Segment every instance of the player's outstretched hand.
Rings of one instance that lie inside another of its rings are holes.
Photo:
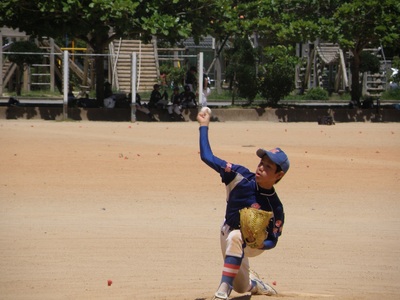
[[[211,116],[209,112],[205,110],[202,110],[198,113],[197,118],[198,123],[199,121],[200,126],[208,126],[210,121],[210,118]]]

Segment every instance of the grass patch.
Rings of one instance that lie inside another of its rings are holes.
[[[41,91],[32,91],[26,92],[22,91],[20,96],[17,96],[16,92],[12,92],[8,93],[7,92],[3,93],[3,96],[6,97],[12,97],[16,98],[20,97],[41,98],[62,98],[63,95],[58,92],[52,92],[44,90],[39,90]]]

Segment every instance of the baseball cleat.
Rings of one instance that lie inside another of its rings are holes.
[[[221,283],[217,292],[215,293],[213,298],[211,299],[214,300],[228,300],[229,298],[229,296],[232,290],[232,288],[229,284],[225,283]]]
[[[228,300],[229,298],[228,294],[223,292],[216,292],[213,298],[211,299],[214,300]]]
[[[256,295],[268,295],[266,296],[276,295],[277,293],[277,291],[269,285],[261,280],[256,272],[252,271],[250,271],[250,278],[256,285],[256,289],[254,290],[252,290],[251,294]]]

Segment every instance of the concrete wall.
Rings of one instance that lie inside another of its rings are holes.
[[[221,122],[230,121],[258,121],[281,122],[317,122],[320,117],[327,116],[331,116],[335,122],[400,122],[400,110],[392,108],[369,109],[329,108],[314,108],[300,107],[292,108],[241,108],[233,109],[215,108],[213,111],[212,120]],[[14,107],[0,106],[0,119],[32,119],[55,120],[63,120],[63,107]],[[68,113],[68,119],[73,120],[104,121],[119,121],[128,122],[131,120],[130,109],[82,108],[69,108]],[[184,116],[187,121],[196,121],[197,109],[184,110]],[[162,121],[169,121],[169,115],[164,111],[153,111],[154,115]],[[141,112],[137,112],[137,121],[149,121],[148,117]]]

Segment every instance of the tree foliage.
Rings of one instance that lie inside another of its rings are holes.
[[[342,49],[350,51],[354,58],[351,65],[352,75],[352,100],[358,100],[360,93],[360,56],[364,49],[381,46],[399,46],[400,34],[400,2],[396,0],[279,0],[246,0],[242,1],[222,0],[61,0],[1,0],[0,5],[0,26],[18,28],[34,36],[63,37],[67,35],[71,38],[78,38],[88,43],[96,53],[101,54],[110,41],[119,37],[140,38],[148,41],[153,35],[173,42],[188,37],[194,37],[196,41],[209,33],[219,40],[225,40],[227,36],[235,39],[255,35],[260,46],[265,47],[281,45],[287,47],[299,42],[321,40],[325,42],[338,43]],[[104,79],[102,56],[96,56],[96,94],[101,98]]]
[[[375,55],[369,52],[365,51],[364,51],[360,53],[360,72],[363,73],[365,72],[378,73],[380,72],[380,62],[379,58]]]
[[[359,103],[361,92],[360,76],[361,56],[363,51],[367,48],[376,48],[382,46],[391,46],[399,44],[400,36],[400,2],[396,0],[355,0],[351,1],[337,0],[333,8],[333,14],[327,14],[320,17],[319,22],[324,29],[321,37],[333,42],[338,42],[341,48],[350,51],[353,57],[351,62],[352,82],[351,92],[352,100]]]
[[[275,47],[270,47],[265,49],[264,62],[262,70],[259,74],[259,90],[262,96],[266,99],[273,105],[276,105],[281,99],[290,94],[290,92],[294,89],[295,67],[299,60],[293,55],[293,50],[289,47],[277,46]]]
[[[233,47],[227,53],[227,58],[229,62],[226,72],[226,78],[230,81],[230,85],[238,92],[238,96],[245,98],[251,102],[256,96],[258,91],[257,88],[257,81],[256,64],[258,60],[257,49],[253,48],[248,38],[242,38],[238,37],[235,38]]]
[[[29,66],[36,63],[36,64],[41,62],[42,56],[38,53],[41,53],[41,49],[34,43],[30,41],[19,41],[12,44],[10,48],[10,54],[7,55],[9,61],[15,63],[17,66],[17,73],[16,80],[17,78],[16,87],[16,91],[17,95],[21,95],[21,83],[24,69]]]
[[[300,42],[320,40],[332,43],[338,43],[344,51],[349,51],[353,57],[351,65],[352,76],[351,85],[352,100],[359,101],[361,88],[359,76],[360,72],[361,54],[365,48],[376,48],[380,46],[399,46],[400,36],[400,2],[396,0],[355,0],[351,1],[343,0],[285,0],[277,1],[273,0],[255,1],[241,1],[235,8],[239,16],[242,16],[237,26],[231,25],[234,30],[240,29],[243,33],[250,35],[256,32],[263,47],[280,45],[287,46]]]
[[[93,49],[96,54],[103,54],[106,47],[112,40],[122,37],[139,38],[148,41],[153,35],[174,41],[191,36],[198,39],[202,35],[208,33],[210,20],[216,18],[225,2],[230,2],[223,0],[149,0],[145,1],[139,0],[68,0],[64,1],[56,0],[3,0],[0,4],[0,25],[20,29],[30,35],[40,37],[46,36],[54,38],[68,36],[86,41]],[[103,99],[104,67],[104,56],[95,56],[96,78],[96,94],[99,101]]]
[[[19,41],[12,44],[10,48],[10,54],[7,55],[8,59],[12,62],[23,68],[26,64],[26,66],[41,62],[41,55],[38,53],[41,53],[41,49],[33,42],[29,41]]]
[[[174,67],[172,62],[166,62],[160,65],[160,74],[164,74],[166,76],[165,78],[166,84],[172,88],[176,87],[181,88],[182,87],[184,82],[186,70],[183,68]]]

